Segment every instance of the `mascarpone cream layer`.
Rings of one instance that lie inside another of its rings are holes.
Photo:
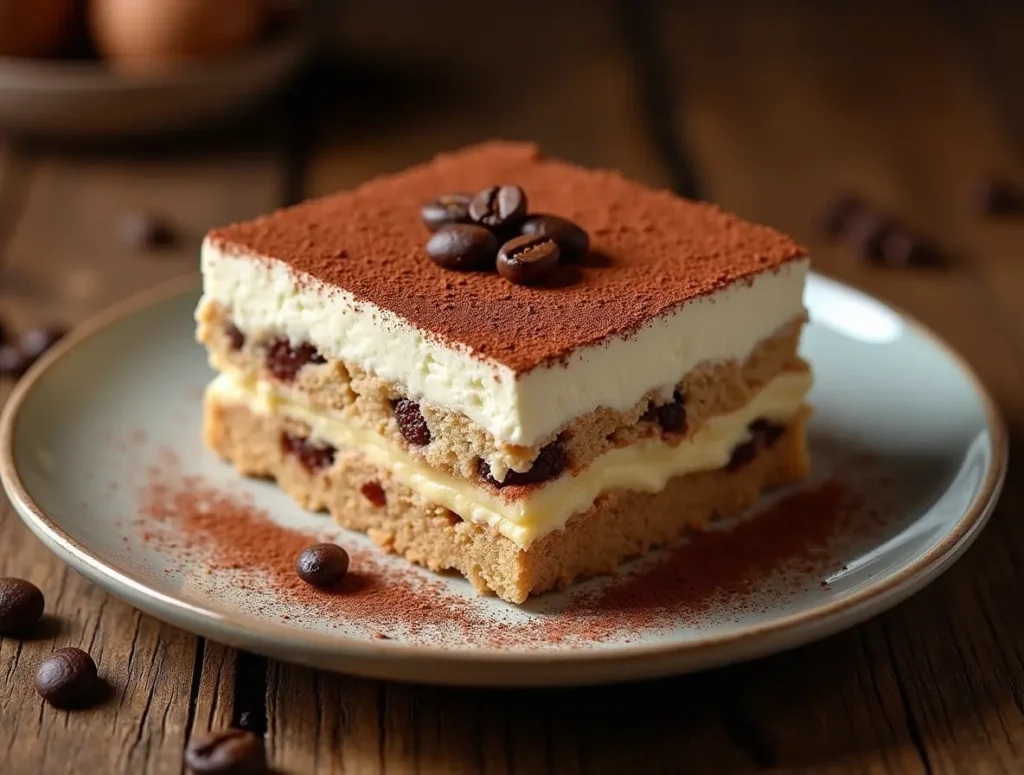
[[[265,381],[247,381],[230,373],[220,374],[207,388],[207,399],[225,403],[240,403],[258,414],[281,416],[309,425],[312,438],[342,449],[355,449],[376,466],[386,469],[399,482],[430,502],[451,510],[464,519],[491,526],[524,549],[541,536],[563,527],[570,517],[589,508],[602,493],[617,489],[630,489],[657,493],[673,476],[725,467],[734,448],[749,437],[748,425],[759,417],[786,424],[799,412],[813,380],[809,372],[784,372],[772,380],[741,410],[713,417],[687,440],[674,446],[654,437],[604,453],[577,475],[566,474],[536,488],[528,497],[506,501],[494,490],[431,468],[375,432],[363,429],[321,410],[314,410],[299,393]]]
[[[577,417],[601,407],[624,412],[637,404],[648,391],[659,390],[667,401],[681,377],[700,363],[747,358],[757,344],[804,314],[801,294],[810,262],[798,259],[709,296],[693,299],[627,337],[611,337],[596,345],[579,348],[564,363],[544,364],[520,375],[501,363],[420,330],[397,315],[304,274],[297,276],[287,264],[273,259],[227,253],[207,239],[202,247],[204,302],[215,301],[230,309],[235,324],[244,331],[263,329],[288,337],[293,343],[310,342],[326,357],[347,361],[387,381],[402,385],[410,396],[465,415],[491,433],[498,442],[531,447]]]

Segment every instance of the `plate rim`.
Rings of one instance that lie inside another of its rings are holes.
[[[289,652],[295,662],[344,671],[345,666],[330,666],[323,660],[358,662],[358,674],[391,677],[397,673],[380,664],[380,660],[401,660],[449,668],[445,681],[426,678],[422,682],[471,685],[546,685],[605,682],[696,670],[786,650],[857,624],[910,596],[947,569],[969,547],[996,506],[1008,466],[1008,431],[997,404],[970,364],[937,334],[901,309],[845,283],[815,272],[811,276],[886,307],[943,353],[969,381],[982,406],[990,440],[991,463],[976,497],[938,544],[902,568],[839,600],[728,633],[684,642],[655,643],[597,650],[552,650],[541,653],[531,650],[461,649],[368,640],[303,630],[290,626],[203,607],[155,589],[131,573],[105,560],[66,533],[33,499],[18,470],[14,452],[17,429],[25,403],[51,368],[82,344],[120,322],[144,310],[200,289],[199,277],[193,273],[167,281],[121,300],[83,322],[31,367],[15,385],[0,416],[0,481],[22,521],[58,557],[107,591],[159,619],[214,640],[280,656],[274,641],[297,644],[303,653]],[[490,675],[481,681],[476,674],[451,673],[450,668],[469,664],[475,667],[503,666],[548,675],[540,682],[516,673]],[[550,675],[550,668],[566,669],[571,664],[579,673]],[[619,675],[594,678],[594,669],[617,671]],[[696,667],[670,666],[690,658]]]

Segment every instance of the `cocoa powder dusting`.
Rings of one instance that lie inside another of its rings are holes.
[[[324,516],[324,531],[348,549],[352,560],[349,574],[336,588],[318,589],[301,582],[293,568],[299,552],[325,535],[295,530],[276,523],[247,497],[218,490],[196,477],[181,476],[164,458],[163,465],[150,467],[149,480],[141,492],[138,525],[144,541],[157,547],[176,566],[205,567],[201,592],[212,595],[217,584],[243,589],[252,614],[287,621],[329,622],[365,633],[368,639],[517,648],[557,644],[580,646],[590,642],[636,638],[653,629],[706,624],[712,617],[735,616],[770,606],[788,594],[820,587],[822,577],[841,567],[836,541],[864,537],[883,523],[881,517],[839,481],[833,479],[783,498],[730,529],[697,534],[674,548],[641,561],[610,582],[585,584],[561,599],[557,609],[540,597],[530,613],[495,619],[493,602],[452,590],[437,575],[385,559],[382,550],[359,548],[352,534],[336,531]]]

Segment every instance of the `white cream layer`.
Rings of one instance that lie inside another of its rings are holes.
[[[346,360],[383,379],[403,386],[410,396],[464,414],[491,433],[498,442],[531,447],[575,418],[600,407],[623,412],[635,406],[649,390],[661,390],[667,399],[683,375],[701,363],[734,359],[745,360],[757,344],[803,314],[802,292],[809,261],[795,261],[707,297],[697,298],[654,320],[629,338],[616,338],[577,350],[566,363],[539,367],[519,376],[506,366],[424,332],[394,314],[303,274],[300,281],[289,267],[278,260],[230,254],[208,240],[201,251],[205,301],[213,300],[229,308],[235,324],[243,330],[270,329],[295,342],[311,342],[325,357]]]
[[[673,476],[725,467],[734,447],[749,437],[748,425],[759,417],[786,424],[797,414],[813,381],[809,372],[786,372],[776,377],[742,409],[712,418],[688,440],[674,446],[654,437],[604,453],[577,475],[564,475],[537,488],[528,498],[507,502],[496,494],[469,481],[433,469],[373,431],[363,429],[323,411],[312,409],[301,394],[271,382],[245,382],[231,374],[220,374],[207,389],[208,398],[224,403],[241,403],[258,414],[284,416],[310,426],[312,438],[342,449],[356,449],[375,465],[388,470],[396,480],[430,502],[446,508],[470,521],[491,525],[524,549],[538,538],[563,527],[570,517],[589,508],[601,493],[616,489],[631,489],[657,493]]]

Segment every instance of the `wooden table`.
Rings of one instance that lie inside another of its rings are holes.
[[[316,69],[276,105],[240,124],[241,142],[227,134],[129,150],[70,152],[15,142],[0,144],[0,314],[17,325],[78,320],[139,289],[195,270],[198,242],[207,228],[304,197],[333,191],[467,142],[494,136],[538,139],[550,153],[712,198],[740,214],[787,230],[811,246],[817,267],[910,310],[964,352],[1003,407],[1017,446],[1024,416],[1024,219],[983,220],[965,202],[970,183],[991,169],[1024,180],[1024,7],[978,2],[829,4],[748,2],[576,4],[531,1],[517,4],[470,4],[432,19],[423,3],[352,3],[343,12],[336,41],[341,60]],[[60,631],[30,642],[0,639],[0,773],[177,773],[191,731],[236,722],[243,711],[265,721],[269,754],[280,771],[292,773],[665,773],[802,772],[945,773],[1024,771],[1024,545],[1022,465],[1014,458],[1001,506],[977,544],[955,568],[910,602],[851,631],[792,653],[695,676],[624,686],[566,691],[476,691],[413,687],[320,673],[225,648],[150,619],[91,586],[45,551],[0,498],[0,575],[27,576],[43,588]],[[850,186],[944,243],[956,259],[944,270],[903,271],[864,267],[813,233],[810,217],[829,193]],[[30,687],[35,665],[51,648],[70,644],[89,649],[114,687],[113,699],[95,710],[65,714],[44,706]],[[120,214],[139,207],[166,212],[188,233],[183,246],[146,257],[118,243],[115,225]]]

